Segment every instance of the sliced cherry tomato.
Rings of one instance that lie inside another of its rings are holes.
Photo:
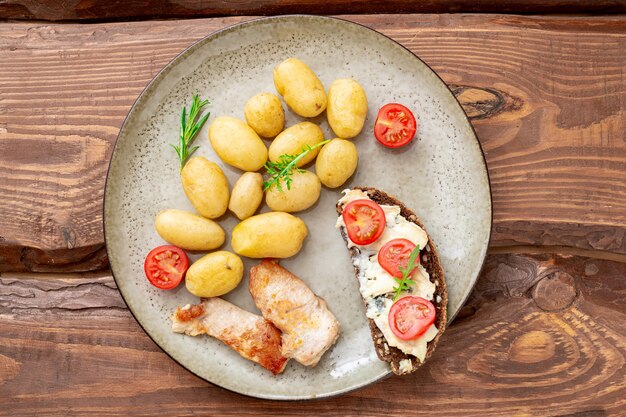
[[[379,111],[374,128],[374,134],[378,141],[383,145],[390,148],[396,148],[401,147],[411,142],[415,135],[417,126],[416,120],[412,112],[406,107],[400,104],[394,103],[390,103],[383,106]]]
[[[189,266],[189,260],[185,252],[176,246],[164,245],[155,248],[149,252],[144,263],[144,269],[146,276],[152,285],[160,289],[169,290],[175,288],[182,280]]]
[[[407,239],[394,239],[383,245],[378,254],[378,262],[384,270],[393,276],[398,278],[402,278],[402,273],[399,269],[399,267],[406,268],[411,253],[415,248],[417,246]]]
[[[436,312],[435,308],[431,302],[421,297],[413,296],[406,296],[396,301],[391,307],[388,320],[390,328],[397,337],[403,340],[412,340],[423,334],[434,322]]]
[[[344,209],[342,214],[349,238],[353,242],[358,245],[367,245],[372,243],[378,239],[382,234],[386,225],[386,218],[383,209],[376,203],[367,199],[355,200],[347,204]]]

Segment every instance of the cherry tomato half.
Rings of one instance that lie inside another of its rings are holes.
[[[374,134],[378,141],[383,145],[390,148],[399,148],[411,142],[415,135],[417,126],[416,120],[412,112],[403,105],[395,103],[390,103],[383,106],[379,111],[374,128]]]
[[[150,251],[145,260],[144,265],[144,270],[147,278],[151,284],[160,289],[169,290],[175,288],[182,280],[189,266],[189,260],[185,252],[177,246],[165,245],[157,247]]]
[[[378,262],[384,270],[393,276],[398,278],[402,278],[402,273],[399,269],[399,267],[406,268],[411,253],[415,248],[417,246],[407,239],[393,239],[382,246],[378,254]]]
[[[388,320],[390,328],[397,337],[403,340],[411,340],[415,339],[424,333],[433,323],[435,319],[436,310],[431,302],[421,297],[413,296],[406,296],[396,301],[391,307]]]
[[[382,234],[386,225],[386,218],[383,209],[376,203],[370,200],[364,199],[359,200],[355,200],[347,204],[344,209],[342,215],[350,240],[358,245],[367,245],[372,243],[378,239]]]

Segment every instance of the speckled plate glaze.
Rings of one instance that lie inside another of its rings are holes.
[[[137,321],[162,349],[183,366],[205,380],[238,393],[268,399],[310,399],[340,394],[369,384],[390,374],[388,366],[376,357],[349,255],[335,226],[335,205],[341,191],[324,189],[317,205],[299,215],[311,230],[301,253],[282,264],[306,281],[316,294],[324,298],[341,323],[341,335],[336,345],[327,352],[316,368],[306,368],[291,360],[284,373],[276,377],[210,337],[190,337],[172,333],[170,315],[178,306],[199,301],[183,286],[165,293],[150,286],[143,273],[143,260],[151,248],[165,243],[154,230],[153,219],[159,210],[170,208],[193,210],[180,185],[177,156],[168,144],[177,142],[181,109],[195,92],[211,100],[211,116],[228,115],[243,118],[243,105],[249,97],[261,91],[275,92],[272,76],[273,66],[289,57],[298,57],[311,66],[327,88],[335,78],[353,77],[365,88],[369,103],[368,117],[362,133],[355,139],[360,157],[358,170],[346,185],[365,185],[380,188],[404,202],[422,218],[441,253],[449,290],[448,312],[452,320],[471,290],[484,261],[491,230],[491,201],[488,177],[483,155],[468,119],[447,87],[431,69],[401,45],[366,27],[333,18],[306,16],[283,16],[247,22],[213,33],[179,55],[154,78],[133,106],[119,134],[107,178],[104,212],[107,251],[117,285]],[[420,125],[418,136],[410,146],[395,151],[381,147],[372,135],[377,110],[387,102],[400,102],[413,109]],[[197,153],[221,165],[232,186],[241,172],[223,163],[214,153],[207,138],[208,123],[199,134]],[[254,261],[245,260],[246,276],[238,288],[224,298],[243,308],[258,313],[249,294],[247,274]],[[237,222],[233,215],[225,215],[219,222],[229,233]],[[323,114],[312,121],[320,124],[328,138],[334,137]],[[287,111],[287,127],[303,120]],[[228,239],[223,249],[230,250]]]

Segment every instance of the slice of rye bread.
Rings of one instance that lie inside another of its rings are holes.
[[[431,282],[437,283],[433,303],[436,309],[436,315],[435,324],[439,330],[438,334],[427,346],[426,360],[432,355],[441,336],[446,327],[447,319],[446,309],[448,298],[444,275],[439,256],[430,235],[428,235],[428,243],[421,253],[421,264],[429,274]],[[371,334],[378,356],[381,360],[389,363],[392,371],[397,375],[407,374],[416,370],[423,364],[418,358],[404,353],[398,348],[389,346],[383,334],[372,319],[369,319]],[[400,215],[419,226],[427,232],[424,226],[415,213],[398,200],[384,192],[372,187],[352,187],[366,193],[372,200],[380,205],[396,205],[400,207]],[[411,359],[412,371],[404,373],[400,371],[400,360]],[[353,260],[360,254],[356,246],[349,249]],[[348,239],[345,228],[341,227],[341,233],[344,240],[348,244]],[[341,215],[343,207],[337,203],[337,213]],[[355,276],[359,276],[359,267],[354,265]],[[437,303],[437,296],[442,297]]]

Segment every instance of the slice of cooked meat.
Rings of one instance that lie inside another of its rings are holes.
[[[242,357],[254,361],[275,374],[281,373],[284,369],[288,359],[281,354],[281,333],[274,325],[262,317],[242,309],[220,298],[203,299],[202,304],[194,305],[187,305],[178,309],[172,316],[172,331],[192,336],[207,334],[220,340],[239,353]]]
[[[271,321],[283,332],[282,339],[282,353],[285,357],[292,358],[306,366],[315,366],[319,361],[322,355],[334,344],[339,334],[339,324],[334,316],[328,309],[325,301],[315,295],[303,281],[274,261],[264,260],[250,270],[250,291],[257,306],[265,318]]]

